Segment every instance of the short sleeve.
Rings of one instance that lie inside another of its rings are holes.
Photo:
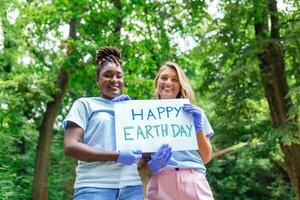
[[[208,121],[207,117],[202,109],[201,108],[202,114],[202,119],[201,117],[202,127],[204,132],[206,136],[206,137],[211,138],[214,134],[214,132],[209,121]]]
[[[73,104],[68,114],[64,120],[63,122],[64,128],[65,130],[67,127],[67,122],[71,122],[75,123],[79,126],[85,131],[87,126],[88,120],[88,110],[85,104],[79,99],[73,103]]]

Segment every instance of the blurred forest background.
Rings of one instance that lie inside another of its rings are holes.
[[[197,97],[197,105],[204,109],[215,131],[212,141],[215,154],[208,166],[207,178],[212,188],[216,200],[241,200],[300,199],[300,135],[299,131],[300,83],[300,0],[223,0],[219,1],[205,0],[83,0],[78,1],[60,0],[0,0],[0,182],[0,199],[72,199],[75,161],[64,156],[62,122],[73,101],[82,96],[99,96],[95,81],[95,53],[98,48],[105,45],[112,45],[121,49],[125,61],[124,65],[126,86],[125,92],[133,99],[153,99],[154,78],[160,65],[167,60],[174,61],[184,68],[191,82]]]

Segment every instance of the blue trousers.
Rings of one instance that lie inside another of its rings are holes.
[[[118,189],[112,188],[102,188],[84,187],[75,189],[74,194],[74,200],[142,200],[144,199],[143,188],[140,184],[139,186],[129,186],[122,188],[116,188]]]

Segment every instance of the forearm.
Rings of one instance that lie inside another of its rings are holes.
[[[96,149],[80,142],[76,141],[73,141],[66,145],[65,146],[64,149],[65,155],[69,156],[75,159],[87,162],[104,161],[116,161],[119,155],[119,153],[118,152],[99,150],[101,149]]]
[[[115,161],[118,159],[119,153],[117,152],[112,152],[106,151],[99,149],[94,148],[86,144],[82,143],[83,133],[84,133],[83,129],[76,124],[72,123],[68,123],[69,127],[65,130],[64,141],[64,149],[65,155],[69,156],[77,160],[86,161],[86,162],[105,161]]]
[[[202,159],[205,164],[209,162],[212,156],[212,147],[210,141],[202,131],[197,133],[198,149],[198,153],[199,153]]]

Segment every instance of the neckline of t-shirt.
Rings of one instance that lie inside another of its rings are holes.
[[[106,99],[100,96],[98,97],[93,97],[97,100],[98,100],[102,101],[106,103],[112,104],[112,101],[110,99]]]

